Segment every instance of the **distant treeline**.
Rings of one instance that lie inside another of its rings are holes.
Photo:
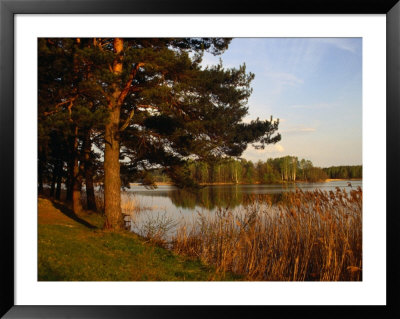
[[[226,160],[215,163],[210,163],[199,161],[189,161],[187,165],[187,172],[194,181],[198,183],[220,183],[251,184],[258,183],[265,184],[300,181],[314,182],[325,180],[331,178],[362,178],[362,166],[343,166],[324,168],[314,167],[311,161],[303,159],[299,160],[296,156],[286,156],[279,158],[269,159],[265,162],[259,161],[256,163],[244,159],[238,160]],[[153,173],[154,180],[158,182],[169,182],[168,177],[159,170],[155,170]]]
[[[362,165],[357,165],[355,166],[334,166],[326,168],[323,168],[323,171],[332,179],[343,179],[362,178]]]

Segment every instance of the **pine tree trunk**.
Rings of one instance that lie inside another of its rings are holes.
[[[93,174],[91,170],[85,170],[85,178],[86,188],[87,208],[89,210],[95,211],[97,210],[95,198],[94,189],[93,178]]]
[[[78,160],[76,160],[74,164],[74,180],[72,192],[72,208],[74,213],[77,214],[81,212],[83,208],[82,209],[81,198],[81,178],[79,178],[79,169]]]
[[[80,166],[78,160],[78,128],[79,127],[75,126],[74,149],[73,148],[74,160],[73,168],[72,197],[72,205],[73,211],[76,215],[82,211],[81,196],[82,174],[80,174]]]
[[[97,211],[94,192],[93,177],[93,168],[90,157],[91,151],[90,130],[85,131],[84,144],[84,169],[85,177],[86,191],[87,205],[87,209],[90,210]]]
[[[119,101],[121,90],[116,82],[113,86],[113,93],[108,107],[109,111],[109,121],[105,127],[105,141],[104,164],[104,204],[106,220],[104,227],[106,229],[118,230],[123,228],[123,220],[121,208],[121,191],[120,168],[119,158],[120,152],[119,134],[120,114],[121,101]],[[119,38],[115,38],[113,43],[116,56],[113,65],[113,72],[117,75],[122,72],[122,61],[123,39]]]
[[[105,143],[104,166],[104,204],[106,219],[104,228],[109,229],[113,229],[115,230],[123,228],[123,221],[121,207],[121,195],[120,190],[121,186],[120,173],[120,165],[119,161],[120,147],[118,137],[119,120],[120,112],[119,108],[114,108],[110,113],[109,123],[105,126]]]
[[[79,160],[78,147],[78,133],[79,129],[77,124],[75,122],[74,127],[75,127],[74,132],[73,142],[72,157],[72,171],[70,177],[70,187],[72,190],[72,209],[75,214],[82,212],[81,196],[82,174],[80,174]],[[80,45],[81,41],[79,37],[75,39],[76,45],[73,46],[73,60],[74,82],[74,90],[77,95],[78,93],[76,87],[79,82],[80,78],[79,73],[79,66],[78,57],[76,49]]]

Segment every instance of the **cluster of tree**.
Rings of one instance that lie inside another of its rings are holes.
[[[334,166],[326,168],[323,169],[326,174],[327,174],[329,178],[334,179],[353,179],[351,178],[361,179],[362,177],[362,165],[356,165],[354,166]]]
[[[211,164],[221,158],[239,157],[249,144],[262,149],[266,144],[279,142],[281,136],[276,133],[279,122],[271,120],[257,120],[244,124],[242,120],[248,111],[247,102],[251,92],[250,84],[255,75],[246,72],[245,65],[235,68],[226,69],[221,64],[206,68],[201,67],[202,54],[206,51],[216,55],[227,49],[231,39],[219,38],[146,38],[134,39],[112,38],[40,38],[38,43],[38,188],[41,193],[44,184],[50,185],[52,195],[59,198],[63,184],[75,213],[82,209],[80,202],[82,186],[85,185],[89,208],[95,209],[93,182],[101,180],[104,186],[105,228],[116,229],[123,227],[121,208],[121,185],[138,178],[148,185],[154,181],[148,171],[158,167],[178,186],[195,186],[186,161],[193,158]]]
[[[268,184],[301,181],[314,182],[324,180],[330,178],[361,178],[362,166],[347,166],[324,168],[314,167],[311,161],[303,159],[299,160],[296,156],[285,156],[255,163],[244,159],[238,160],[232,159],[209,163],[202,161],[188,161],[186,165],[192,179],[201,184],[222,183],[247,184],[255,184],[253,183]],[[166,182],[169,178],[160,170],[156,170],[152,173],[156,181]]]

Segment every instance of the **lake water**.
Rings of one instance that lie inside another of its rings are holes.
[[[208,186],[192,192],[185,190],[179,189],[173,186],[159,186],[155,189],[147,189],[142,186],[133,186],[122,195],[122,203],[131,201],[140,208],[140,214],[134,213],[129,205],[123,205],[123,210],[125,214],[132,214],[132,230],[137,231],[146,223],[150,220],[166,221],[167,219],[174,220],[189,219],[198,213],[212,213],[221,208],[228,208],[233,211],[249,203],[257,197],[261,195],[270,194],[272,199],[278,200],[284,192],[293,191],[300,189],[304,191],[312,191],[317,189],[325,191],[335,191],[336,187],[343,188],[348,191],[362,186],[362,181],[353,180],[349,181],[335,181],[315,183],[278,184],[274,185],[218,185]]]

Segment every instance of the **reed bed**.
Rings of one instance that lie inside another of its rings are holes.
[[[139,201],[135,195],[127,192],[121,194],[121,210],[123,215],[130,216],[134,216],[140,213],[141,210],[143,209]]]
[[[267,196],[258,196],[253,198],[239,211],[234,212],[228,208],[220,209],[214,214],[199,213],[193,221],[181,223],[177,228],[175,234],[163,244],[177,253],[197,257],[207,264],[213,265],[221,272],[231,271],[244,276],[246,280],[287,281],[362,281],[362,192],[361,188],[347,192],[338,188],[329,192],[318,190],[310,192],[300,191],[285,193],[279,202],[272,204]],[[149,239],[154,232],[156,242],[161,243],[160,232],[153,230],[146,234]]]

